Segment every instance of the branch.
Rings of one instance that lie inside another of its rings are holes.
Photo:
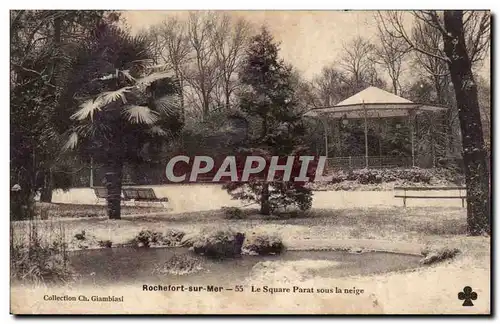
[[[468,30],[471,33],[468,38],[468,47],[469,52],[470,60],[474,63],[482,59],[482,55],[485,49],[489,43],[489,37],[485,37],[489,33],[491,28],[489,16],[487,12],[483,13],[483,14],[480,18],[476,18],[475,11],[469,15],[468,19],[466,19],[467,24],[466,26],[464,22],[464,29]],[[468,24],[471,20],[473,24],[471,28]],[[476,32],[476,27],[479,22],[479,26]],[[473,16],[475,19],[470,20]]]
[[[450,37],[446,31],[443,25],[439,22],[438,17],[436,11],[422,11],[423,14],[428,16],[429,18],[430,16],[430,21],[427,19],[423,18],[422,20],[426,23],[439,30],[444,38],[446,37]],[[418,17],[417,12],[418,11],[414,11],[416,17]]]
[[[40,72],[36,71],[32,69],[27,68],[15,63],[10,63],[13,65],[27,72],[33,73],[39,76],[43,79],[44,76],[45,75]],[[56,88],[56,86],[46,81],[44,81],[44,84],[51,87]]]
[[[412,49],[426,55],[442,60],[446,62],[450,62],[450,58],[440,56],[423,49],[423,48],[416,46],[414,43],[407,34],[400,19],[397,15],[397,12],[393,17],[389,17],[389,21],[390,20],[393,27],[398,34],[397,38],[403,38]],[[385,27],[385,22],[384,25]]]

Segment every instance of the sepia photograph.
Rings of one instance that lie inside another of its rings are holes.
[[[492,315],[491,175],[492,169],[491,28],[492,12],[486,10],[52,10],[10,9],[10,185],[10,314],[15,315],[274,315]]]

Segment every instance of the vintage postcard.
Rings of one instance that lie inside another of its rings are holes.
[[[12,314],[355,314],[491,314],[491,106],[490,11],[389,11],[129,11],[101,10],[10,10],[10,309]]]

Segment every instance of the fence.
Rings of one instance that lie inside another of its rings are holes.
[[[128,185],[134,184],[139,185],[144,185],[148,184],[153,185],[160,184],[165,182],[165,167],[159,164],[160,165],[140,165],[132,168],[130,165],[125,165],[122,171],[122,185]],[[105,166],[96,164],[91,168],[89,164],[82,163],[80,167],[70,172],[65,172],[69,178],[70,187],[88,187],[90,186],[101,187],[105,185],[104,181],[107,170]],[[89,181],[92,175],[93,181]]]
[[[389,156],[368,156],[368,168],[387,168],[408,167],[412,167],[412,162],[411,157]],[[348,157],[340,157],[328,158],[326,167],[330,170],[343,169],[359,169],[367,167],[366,164],[366,156],[350,156]]]
[[[155,165],[141,165],[133,167],[129,165],[125,165],[123,170],[122,181],[124,185],[156,185],[169,183],[165,176],[165,166],[160,163]],[[90,175],[93,174],[93,186],[103,186],[106,171],[103,165],[94,165],[91,173],[89,164],[83,164],[77,169],[66,174],[71,177],[69,180],[71,184],[70,187],[90,187]],[[411,157],[397,156],[368,156],[368,168],[408,168],[412,167],[412,161]],[[326,170],[353,169],[362,169],[366,167],[366,163],[365,156],[352,156],[348,157],[338,157],[328,158],[325,166]],[[456,164],[461,169],[462,161],[459,159],[454,159],[448,158],[448,164]],[[209,177],[206,179],[198,178],[198,182],[211,182]]]

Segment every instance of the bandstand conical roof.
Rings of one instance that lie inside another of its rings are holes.
[[[447,109],[446,107],[434,106],[416,103],[376,87],[371,86],[344,100],[334,106],[330,107],[313,108],[305,115],[310,116],[326,116],[334,118],[362,118],[366,116],[371,118],[378,117],[395,117],[406,116],[412,113],[419,113],[427,111],[438,111]]]

